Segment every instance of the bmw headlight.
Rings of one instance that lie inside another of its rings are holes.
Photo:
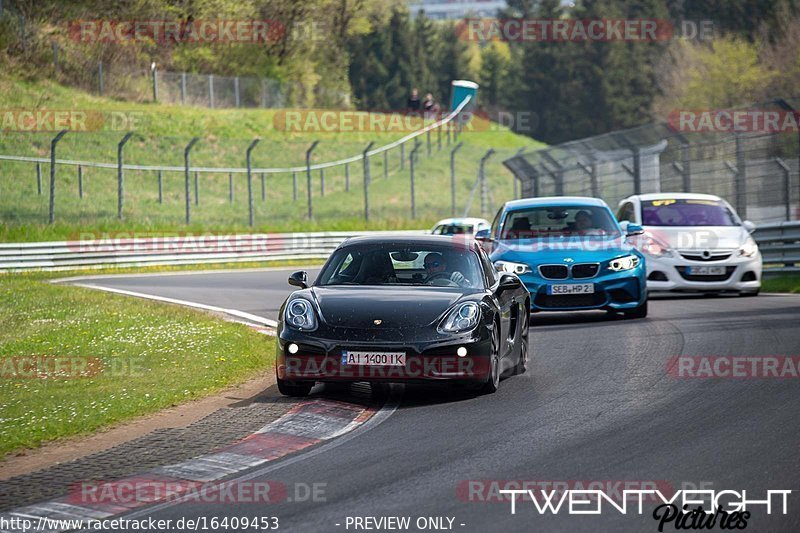
[[[752,237],[748,237],[747,241],[739,248],[739,256],[750,257],[755,256],[758,251],[758,248],[756,243]]]
[[[478,304],[472,302],[468,302],[459,305],[450,310],[438,328],[440,332],[451,333],[455,333],[467,331],[473,328],[477,325],[480,318],[480,308]]]
[[[609,269],[616,272],[621,271],[630,270],[635,268],[639,265],[640,261],[639,257],[632,255],[628,255],[621,257],[617,258],[610,261],[609,265]]]
[[[526,264],[512,262],[506,261],[496,261],[494,264],[497,271],[502,272],[509,273],[513,273],[519,275],[531,272],[531,268]]]
[[[317,320],[312,305],[308,300],[298,297],[287,303],[284,313],[286,323],[291,327],[305,331],[316,329],[317,325]]]
[[[640,247],[642,251],[654,257],[671,256],[673,255],[668,246],[650,234],[644,234],[642,243]]]

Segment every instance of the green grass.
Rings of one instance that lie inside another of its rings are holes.
[[[75,287],[46,283],[54,274],[26,274],[0,275],[0,435],[0,456],[56,439],[90,432],[107,425],[152,412],[212,393],[228,385],[240,382],[269,367],[274,357],[274,340],[243,325],[226,322],[197,311]],[[50,371],[36,377],[21,377],[20,358],[32,356],[54,358],[48,361],[75,362],[74,370],[86,364],[87,373],[62,369],[67,375]]]
[[[762,281],[762,291],[767,292],[792,293],[800,293],[800,273],[789,273],[771,277],[765,277]]]
[[[79,200],[76,167],[59,166],[57,176],[56,225],[47,225],[49,165],[42,165],[44,192],[38,196],[34,164],[0,160],[0,241],[33,241],[71,238],[83,231],[248,231],[247,186],[243,173],[234,175],[234,203],[229,203],[227,174],[200,175],[200,205],[193,205],[193,224],[184,226],[184,178],[182,172],[164,173],[164,204],[158,204],[157,178],[153,172],[126,171],[125,221],[116,220],[117,178],[115,169],[84,169],[84,198]],[[183,148],[194,135],[203,138],[192,151],[193,165],[243,167],[248,143],[257,136],[263,139],[253,152],[253,166],[276,167],[304,165],[305,153],[312,140],[321,140],[312,160],[322,162],[359,154],[371,140],[380,146],[402,137],[406,132],[287,133],[272,126],[277,110],[224,110],[112,101],[47,82],[30,83],[8,78],[0,81],[3,108],[73,110],[137,113],[140,121],[137,134],[125,147],[126,163],[183,166]],[[406,148],[405,169],[401,171],[399,149],[388,154],[388,179],[384,179],[383,156],[371,159],[370,223],[363,221],[364,190],[361,162],[350,165],[350,191],[346,193],[343,167],[326,171],[325,196],[321,196],[319,171],[314,173],[312,183],[314,219],[306,219],[306,175],[298,174],[298,201],[293,201],[291,174],[267,175],[267,199],[262,202],[260,175],[253,178],[256,230],[270,232],[336,230],[423,228],[450,214],[449,149],[443,134],[441,151],[437,150],[437,135],[432,134],[433,150],[430,158],[423,143],[415,178],[417,217],[410,219],[409,143]],[[513,194],[513,176],[500,162],[520,149],[542,146],[531,139],[476,119],[476,131],[466,132],[458,139],[465,143],[457,155],[456,210],[462,214],[478,171],[478,161],[490,147],[498,151],[485,166],[495,209]],[[125,131],[103,131],[67,134],[58,145],[58,158],[115,163],[116,146]],[[0,154],[48,157],[52,133],[3,133],[0,137]],[[476,194],[469,214],[480,215],[480,200]]]

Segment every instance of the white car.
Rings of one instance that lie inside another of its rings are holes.
[[[620,202],[617,217],[623,228],[629,223],[640,224],[646,232],[633,243],[645,254],[648,291],[697,291],[701,292],[732,291],[745,296],[756,296],[761,288],[762,256],[751,234],[755,227],[752,222],[742,221],[729,203],[716,196],[704,194],[676,193],[656,193],[630,196]]]
[[[490,229],[491,223],[487,220],[482,218],[466,217],[461,218],[451,218],[440,220],[433,228],[431,232],[434,235],[466,235],[474,237],[477,232],[486,229]]]

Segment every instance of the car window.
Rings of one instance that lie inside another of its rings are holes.
[[[615,238],[620,235],[619,227],[609,209],[605,206],[587,205],[572,206],[568,205],[551,205],[520,208],[508,212],[502,226],[500,240],[540,239],[572,237],[610,237]]]
[[[642,221],[644,226],[736,226],[740,224],[738,218],[723,202],[716,200],[694,199],[661,199],[642,202]]]
[[[500,234],[500,222],[501,216],[503,212],[503,208],[500,208],[498,211],[491,224],[491,229],[494,233],[492,235],[494,239],[498,239]]]
[[[624,221],[633,222],[635,221],[634,210],[632,202],[625,202],[620,209],[617,214],[617,220],[620,222]]]
[[[486,282],[487,287],[494,285],[498,278],[498,274],[494,266],[485,251],[481,247],[477,247],[478,252],[484,272],[485,276]]]

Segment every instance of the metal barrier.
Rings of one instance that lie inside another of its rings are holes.
[[[771,224],[766,224],[757,227],[752,236],[757,242],[763,258],[763,262],[765,266],[764,273],[767,274],[783,272],[800,272],[800,221]]]
[[[139,237],[134,234],[118,234],[117,238],[93,239],[90,233],[74,241],[23,243],[0,243],[0,271],[46,270],[50,271],[162,265],[173,265],[262,261],[325,259],[346,238],[364,235],[418,235],[428,233],[424,230],[409,231],[333,232],[237,235],[233,234],[212,234],[168,233],[161,237]]]

